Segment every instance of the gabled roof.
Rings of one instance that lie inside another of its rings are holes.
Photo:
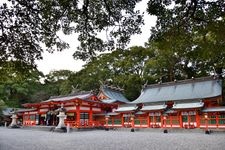
[[[96,96],[91,92],[82,92],[80,93],[73,93],[73,95],[55,96],[49,98],[48,100],[42,101],[38,103],[26,103],[22,105],[25,107],[32,107],[42,105],[50,102],[61,103],[73,100],[78,100],[76,99],[88,101],[94,101],[90,99],[92,96]]]
[[[52,102],[50,101],[56,102],[67,101],[77,99],[87,100],[88,99],[92,96],[93,96],[95,95],[90,92],[85,92],[87,93],[77,93],[76,95],[70,96],[62,96],[54,97],[50,97],[50,99],[43,101],[41,102]]]
[[[3,115],[6,116],[11,116],[15,110],[16,113],[26,112],[25,111],[27,112],[28,111],[34,111],[37,109],[33,108],[31,109],[17,108],[6,108],[2,110]]]
[[[221,96],[222,94],[222,80],[211,78],[213,77],[208,77],[206,78],[202,78],[185,80],[181,81],[171,82],[158,84],[150,85],[146,87],[142,90],[141,95],[134,101],[131,103],[138,103],[157,102],[174,101],[200,99],[210,98],[212,97]]]
[[[12,114],[13,108],[6,108],[2,110],[2,114],[5,116],[11,116]]]
[[[100,91],[108,98],[106,99],[101,100],[106,103],[111,103],[118,102],[129,103],[129,102],[122,93],[122,90],[121,89],[110,86],[103,85],[102,87],[101,85]]]
[[[92,93],[94,92],[89,91],[91,92],[85,92],[75,93],[65,96],[57,96],[51,97],[47,100],[37,103],[26,103],[22,105],[25,107],[37,107],[41,105],[50,104],[48,103],[53,104],[57,104],[71,102],[78,100],[79,101],[83,101],[92,103],[103,104],[101,105],[115,106],[115,104],[108,103],[102,102],[104,101],[99,101],[99,100],[95,94]]]

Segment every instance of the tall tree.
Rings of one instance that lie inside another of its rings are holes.
[[[100,85],[99,80],[107,84],[111,84],[115,86],[118,86],[125,89],[125,95],[131,100],[135,100],[140,93],[141,87],[147,80],[151,83],[154,82],[155,78],[149,75],[147,67],[146,69],[146,64],[151,58],[154,53],[151,51],[142,47],[131,47],[131,48],[124,50],[117,49],[111,53],[103,54],[97,57],[84,66],[84,68],[69,79],[73,82],[74,86],[78,85],[78,87],[84,90],[98,90]]]
[[[56,50],[60,51],[68,47],[67,43],[63,42],[57,34],[57,32],[62,30],[64,34],[79,33],[78,40],[80,41],[80,45],[74,55],[74,57],[85,60],[96,55],[96,52],[100,51],[111,50],[116,46],[125,46],[129,41],[130,36],[136,33],[140,33],[140,27],[143,23],[142,14],[134,10],[136,3],[141,0],[80,0],[82,1],[74,0],[28,0],[7,0],[7,3],[1,2],[0,7],[0,62],[8,60],[18,60],[31,65],[35,64],[34,59],[42,59],[43,47],[47,48],[47,51],[52,52]],[[98,35],[105,31],[107,35],[107,40],[103,41]],[[45,46],[40,46],[41,43]]]
[[[68,79],[73,73],[74,72],[67,70],[60,70],[58,71],[52,71],[48,74],[45,77],[45,81],[44,87],[45,85],[45,90],[47,90],[50,95],[50,96],[55,95],[63,95],[71,93],[72,87],[71,81],[70,83]]]
[[[20,70],[18,70],[22,67],[19,67],[21,62],[15,61],[8,61],[0,65],[0,71],[1,75],[0,80],[0,99],[4,100],[4,101],[8,106],[15,107],[19,107],[21,103],[25,103],[29,101],[30,101],[32,93],[33,95],[36,90],[39,90],[40,84],[40,79],[43,75],[42,73],[37,70],[34,69],[30,66],[25,66]],[[27,68],[28,69],[23,69],[23,68]],[[25,65],[27,64],[22,64]]]
[[[185,60],[189,60],[188,65],[194,68],[202,67],[206,69],[208,74],[214,70],[220,75],[224,72],[225,60],[225,49],[224,51],[225,43],[225,38],[224,34],[220,34],[225,31],[225,0],[217,0],[213,1],[207,0],[171,0],[153,1],[149,0],[147,12],[148,11],[150,15],[157,15],[157,22],[156,26],[152,30],[152,34],[149,41],[154,41],[158,43],[158,45],[166,51],[173,51],[172,55],[178,54],[179,52],[183,53],[181,57],[187,56],[183,62],[185,65]],[[201,72],[200,74],[206,74]]]

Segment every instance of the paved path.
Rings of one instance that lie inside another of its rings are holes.
[[[83,131],[68,133],[56,133],[45,131],[39,131],[19,129],[9,129],[0,127],[0,150],[221,150],[225,149],[225,133],[215,133],[208,135],[201,133],[170,133],[166,134],[158,132],[139,132],[117,131],[106,131],[102,130],[88,131]]]

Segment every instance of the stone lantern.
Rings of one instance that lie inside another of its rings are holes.
[[[18,119],[16,112],[14,108],[11,113],[12,114],[11,119],[12,117],[12,121],[10,125],[8,126],[11,128],[19,128],[19,126],[17,124],[17,117]]]
[[[59,132],[66,132],[67,131],[66,127],[64,123],[65,118],[66,120],[67,115],[65,113],[66,111],[64,107],[63,108],[63,104],[61,104],[61,108],[59,110],[59,115],[56,116],[59,118],[59,122],[57,126],[54,130],[54,131]]]

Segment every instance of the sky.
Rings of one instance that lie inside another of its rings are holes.
[[[78,46],[79,46],[79,42],[77,39],[77,34],[68,35],[64,35],[60,31],[59,35],[61,39],[68,43],[71,47],[68,49],[66,49],[61,52],[54,52],[53,54],[46,52],[42,53],[43,59],[41,60],[36,61],[37,67],[38,65],[38,70],[42,71],[44,74],[48,74],[51,71],[61,70],[65,70],[78,71],[82,69],[82,66],[86,63],[80,60],[76,60],[73,58],[73,54]],[[147,5],[147,1],[144,0],[144,1],[138,4],[136,8],[140,10],[141,12],[145,12],[144,18],[145,24],[142,28],[142,34],[134,35],[131,37],[131,41],[128,47],[135,46],[144,46],[144,43],[147,42],[147,41],[150,36],[150,31],[151,27],[155,25],[156,21],[156,17],[151,16],[146,13],[145,11]]]

